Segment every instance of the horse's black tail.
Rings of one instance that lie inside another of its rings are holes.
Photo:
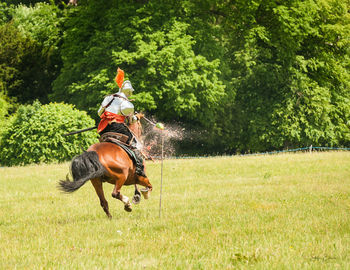
[[[88,181],[93,178],[102,177],[106,171],[102,164],[100,163],[98,155],[95,151],[88,151],[74,158],[71,163],[71,173],[74,181],[70,181],[67,176],[67,180],[60,180],[58,186],[59,189],[65,192],[71,193],[78,189]]]

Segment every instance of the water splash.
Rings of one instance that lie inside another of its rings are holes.
[[[146,122],[143,126],[143,152],[147,155],[155,159],[160,159],[162,152],[162,136],[163,138],[163,142],[164,150],[163,148],[164,157],[168,157],[175,156],[176,152],[175,144],[184,139],[185,135],[185,128],[181,127],[179,124],[175,123],[169,124],[170,123],[164,124],[165,128],[163,131],[150,124]],[[158,122],[154,118],[150,118],[154,122]]]

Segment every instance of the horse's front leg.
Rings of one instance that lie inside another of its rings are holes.
[[[123,181],[122,182],[119,178],[116,183],[114,189],[112,193],[112,197],[117,199],[123,202],[124,204],[124,210],[128,212],[131,212],[132,210],[130,201],[128,197],[124,195],[122,195],[120,191],[123,184],[124,184],[125,180]]]
[[[139,204],[141,200],[141,194],[136,184],[135,185],[135,190],[134,195],[132,200],[133,204]]]
[[[148,199],[153,188],[148,178],[147,177],[139,176],[138,175],[137,182],[138,184],[143,186],[146,188],[141,189],[141,192],[145,199]]]

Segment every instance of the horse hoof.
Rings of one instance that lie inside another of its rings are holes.
[[[147,188],[143,188],[145,189],[141,189],[141,192],[145,200],[146,199],[147,200],[148,199],[150,194],[150,190]]]
[[[133,211],[132,210],[131,206],[127,205],[125,205],[124,208],[125,211],[129,212]]]
[[[138,194],[137,194],[133,196],[132,203],[135,204],[139,204],[141,200],[141,196]]]

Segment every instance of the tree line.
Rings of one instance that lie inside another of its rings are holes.
[[[118,91],[114,79],[118,67],[123,69],[135,88],[134,101],[137,110],[145,112],[166,123],[176,123],[184,127],[190,135],[178,145],[178,152],[191,154],[236,153],[274,150],[312,145],[329,146],[350,146],[350,72],[350,0],[232,0],[182,0],[137,0],[131,1],[109,0],[90,1],[78,0],[77,5],[67,5],[60,1],[11,1],[0,3],[0,118],[3,123],[1,133],[6,131],[19,107],[32,104],[36,99],[43,104],[53,102],[73,104],[77,110],[86,111],[91,118],[98,121],[96,112],[104,95]]]

